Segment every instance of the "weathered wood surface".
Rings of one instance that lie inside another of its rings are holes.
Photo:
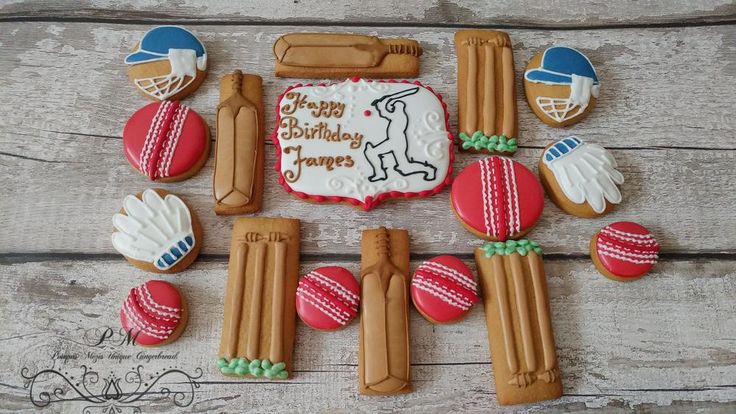
[[[728,260],[714,262],[708,259],[664,261],[650,276],[633,284],[614,283],[598,275],[589,260],[545,260],[554,326],[565,396],[555,402],[510,408],[507,412],[561,412],[588,408],[606,412],[646,412],[689,413],[697,411],[733,412],[736,371],[736,300],[736,262]],[[188,298],[191,318],[186,331],[176,344],[161,349],[167,352],[182,351],[174,364],[192,372],[197,367],[204,369],[203,384],[188,412],[265,412],[276,405],[280,412],[391,412],[402,408],[412,412],[486,412],[500,408],[496,405],[482,305],[476,306],[461,324],[434,327],[411,309],[412,371],[415,393],[389,398],[362,397],[357,394],[357,322],[337,333],[318,333],[298,321],[294,379],[286,384],[226,379],[213,366],[219,342],[226,275],[226,260],[198,261],[187,273],[166,278],[176,282]],[[93,327],[118,326],[117,308],[130,287],[151,277],[121,260],[16,262],[10,257],[1,264],[0,317],[4,324],[0,338],[3,348],[15,351],[0,353],[0,405],[11,412],[29,409],[28,390],[10,384],[20,384],[19,372],[22,367],[66,369],[77,368],[83,360],[66,363],[49,359],[55,350],[70,354],[87,352],[88,348],[71,342],[76,333]],[[132,364],[107,359],[91,364],[96,371],[122,373]],[[342,265],[358,273],[357,262],[303,262],[303,270],[326,264]],[[78,412],[84,403],[57,403],[47,412]],[[154,361],[145,365],[147,371],[163,370],[171,361]],[[30,361],[21,357],[23,349],[33,355],[47,355]],[[123,346],[114,348],[125,355],[137,352]],[[155,405],[163,411],[174,407],[168,402]]]
[[[481,25],[528,27],[607,27],[641,25],[696,24],[727,22],[736,20],[736,6],[730,0],[647,0],[643,1],[599,0],[581,2],[577,0],[559,0],[552,3],[529,0],[488,1],[484,0],[420,0],[407,3],[401,0],[367,1],[321,1],[285,0],[250,2],[219,0],[203,2],[188,0],[174,2],[161,0],[137,0],[122,2],[106,0],[63,0],[51,2],[42,0],[20,2],[4,0],[0,2],[0,20],[56,20],[65,19],[90,21],[129,22],[182,22],[244,24],[303,24],[307,23],[336,25],[367,24],[412,26]]]
[[[521,92],[519,99],[521,149],[517,158],[535,170],[542,146],[571,132],[612,148],[626,178],[623,203],[614,214],[600,220],[582,220],[563,214],[550,203],[533,236],[552,253],[585,254],[590,236],[607,221],[633,218],[653,227],[667,253],[735,253],[734,234],[721,229],[736,229],[736,215],[722,213],[723,206],[736,204],[736,192],[728,191],[734,179],[736,117],[732,116],[736,79],[736,25],[677,29],[568,31],[512,31],[518,79],[528,59],[542,47],[563,41],[587,51],[599,70],[603,85],[599,106],[586,121],[566,130],[547,128],[530,111]],[[5,236],[0,240],[0,252],[114,253],[109,238],[110,219],[126,194],[139,191],[151,184],[129,166],[122,155],[120,135],[127,117],[145,103],[124,76],[123,57],[147,28],[143,26],[99,26],[91,24],[6,23],[0,37],[5,56],[0,62],[0,95],[5,103],[0,121],[0,168],[5,178],[0,185],[4,190],[0,219],[6,226]],[[415,253],[469,253],[479,241],[462,228],[449,211],[448,191],[426,200],[390,202],[368,213],[340,205],[314,207],[288,196],[276,183],[272,145],[267,148],[266,194],[263,215],[293,216],[304,221],[304,253],[358,254],[359,229],[380,224],[411,228]],[[272,78],[271,44],[281,34],[292,29],[282,27],[198,27],[212,60],[211,72],[201,89],[186,102],[214,125],[218,77],[236,67],[264,76],[268,126],[274,124],[273,106],[279,92],[295,80]],[[359,28],[355,31],[416,38],[425,46],[421,80],[437,88],[449,104],[453,131],[456,125],[455,58],[451,30]],[[226,255],[232,219],[213,215],[211,192],[212,160],[196,177],[185,182],[164,186],[189,200],[204,221],[206,254]],[[461,153],[454,167],[458,170],[479,157]],[[32,200],[28,208],[15,208],[23,200]]]

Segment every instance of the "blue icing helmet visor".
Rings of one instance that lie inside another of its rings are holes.
[[[526,71],[525,78],[530,81],[552,84],[570,84],[572,81],[572,74],[590,78],[594,80],[594,84],[598,84],[598,80],[596,72],[588,58],[580,52],[572,48],[561,46],[556,46],[546,49],[543,55],[540,67]]]
[[[204,46],[200,40],[192,33],[182,27],[174,26],[159,26],[148,31],[143,37],[139,44],[138,48],[135,52],[128,55],[125,60],[125,64],[134,64],[166,59],[170,49],[187,49],[194,50],[198,58],[206,55]]]

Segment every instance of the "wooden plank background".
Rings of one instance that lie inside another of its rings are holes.
[[[279,35],[292,31],[341,31],[416,38],[425,48],[420,79],[445,96],[456,129],[455,55],[451,35],[460,27],[501,27],[512,35],[518,80],[529,57],[546,46],[561,42],[584,50],[595,64],[603,83],[599,106],[586,121],[565,130],[548,128],[529,111],[519,82],[520,150],[516,158],[534,169],[542,147],[570,132],[612,148],[625,176],[623,205],[604,219],[584,220],[565,215],[548,202],[542,220],[530,235],[544,246],[565,397],[554,402],[511,408],[508,412],[732,412],[736,411],[736,242],[735,187],[736,5],[730,1],[652,1],[624,2],[571,0],[540,3],[529,0],[500,2],[427,0],[342,3],[299,0],[259,2],[199,1],[61,1],[0,2],[0,286],[0,411],[34,411],[19,373],[23,366],[47,367],[53,363],[41,356],[56,344],[64,349],[77,330],[100,326],[117,326],[117,307],[129,288],[152,276],[128,265],[110,245],[111,218],[125,195],[149,187],[149,182],[132,170],[122,156],[121,130],[129,115],[145,103],[126,79],[122,60],[147,28],[160,23],[184,23],[205,41],[211,64],[205,84],[186,102],[213,126],[219,76],[238,68],[264,77],[268,125],[272,126],[276,96],[294,80],[274,79],[271,45]],[[223,291],[232,218],[215,217],[211,208],[211,159],[200,174],[187,181],[162,186],[183,196],[198,212],[205,229],[203,256],[186,273],[166,278],[180,285],[190,300],[192,319],[183,337],[165,351],[184,350],[176,364],[187,370],[204,368],[203,384],[188,412],[342,411],[347,412],[433,412],[497,410],[481,305],[463,323],[436,328],[412,310],[412,370],[417,391],[390,399],[357,396],[357,325],[333,334],[316,333],[299,322],[294,380],[288,383],[228,382],[212,367],[221,326]],[[438,253],[456,253],[472,265],[471,252],[480,242],[462,228],[449,210],[448,192],[423,200],[390,202],[368,213],[341,206],[311,206],[288,196],[276,183],[273,149],[268,145],[264,215],[296,217],[303,221],[303,270],[322,264],[341,264],[357,272],[360,229],[382,225],[410,228],[414,262]],[[639,221],[651,228],[663,245],[662,260],[650,277],[632,284],[618,284],[599,277],[587,256],[588,239],[601,225],[624,218]],[[82,402],[53,403],[48,412],[81,411]],[[162,402],[143,408],[143,412],[177,412],[173,404]],[[480,157],[461,153],[455,164],[456,171]],[[95,369],[115,369],[116,361],[101,361]],[[148,366],[157,370],[167,363],[154,361]]]

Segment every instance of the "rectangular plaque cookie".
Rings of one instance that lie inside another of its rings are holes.
[[[247,74],[238,70],[223,77],[220,83],[220,102],[217,108],[217,132],[213,186],[213,193],[215,200],[215,211],[217,215],[251,213],[261,210],[263,196],[264,122],[262,91],[262,80],[260,76]]]
[[[378,81],[355,79],[329,85],[298,85],[288,88],[279,98],[277,106],[277,126],[272,137],[277,153],[276,169],[279,173],[279,181],[288,192],[300,198],[318,202],[343,202],[369,210],[387,198],[402,198],[434,195],[450,182],[453,154],[452,136],[449,132],[448,117],[445,104],[433,90],[416,82]]]
[[[361,299],[359,343],[359,392],[365,395],[390,395],[411,392],[410,369],[408,304],[409,270],[409,236],[406,230],[382,228],[363,231],[361,247]]]
[[[457,80],[458,96],[458,118],[460,145],[462,149],[472,151],[495,152],[510,154],[516,152],[518,128],[512,45],[508,33],[488,30],[466,30],[456,32],[455,40],[458,62]]]
[[[338,79],[358,76],[366,78],[410,78],[417,77],[419,73],[419,57],[423,52],[417,41],[406,39],[381,39],[374,36],[339,33],[291,33],[282,36],[274,43],[273,50],[276,61],[275,71],[276,77],[316,78],[320,79],[327,78]]]
[[[292,371],[291,363],[295,332],[295,301],[299,267],[300,241],[300,221],[295,219],[269,218],[239,218],[234,223],[230,254],[221,343],[217,366],[223,374],[251,378],[287,379]]]

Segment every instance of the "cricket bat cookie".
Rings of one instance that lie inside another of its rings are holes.
[[[501,405],[519,404],[559,398],[563,393],[551,321],[546,279],[542,259],[542,251],[536,242],[522,239],[503,242],[491,242],[475,249],[475,257],[483,295],[497,398]]]
[[[389,229],[381,228],[363,231],[361,250],[361,299],[359,345],[359,392],[364,395],[390,395],[411,392],[410,376],[408,303],[409,299],[409,236],[407,230]]]
[[[223,374],[251,378],[287,379],[292,369],[291,358],[294,344],[296,311],[295,302],[299,268],[300,238],[300,223],[297,219],[260,218],[239,218],[234,224],[230,255],[222,336],[217,366]]]

